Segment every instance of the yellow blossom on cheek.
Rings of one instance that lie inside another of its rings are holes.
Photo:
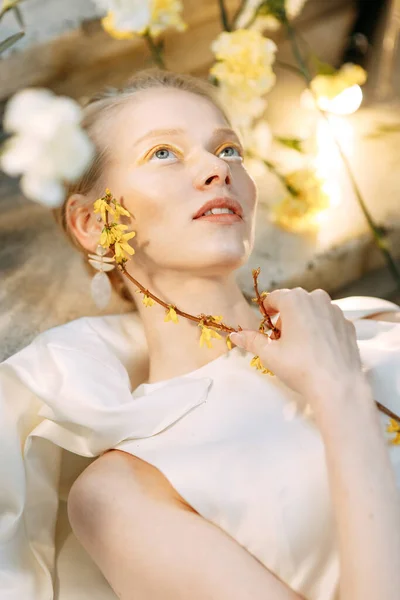
[[[100,198],[94,202],[94,213],[98,213],[100,212],[102,220],[105,222],[106,220],[106,212],[113,214],[113,210],[106,201],[102,198]]]
[[[128,240],[136,234],[133,231],[132,233],[123,235],[119,241],[115,241],[115,259],[119,262],[127,258],[125,252],[132,256],[135,252],[134,250],[127,242]]]
[[[164,322],[166,322],[171,321],[175,323],[178,323],[178,318],[177,314],[175,310],[171,305],[168,310],[167,308],[166,317],[165,315]]]
[[[114,205],[115,206],[114,211],[114,218],[117,219],[122,215],[124,216],[131,217],[131,215],[128,210],[125,209],[122,205],[117,202],[115,202]]]

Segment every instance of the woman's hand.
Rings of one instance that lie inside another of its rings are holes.
[[[331,302],[330,296],[323,290],[317,289],[309,293],[302,288],[276,290],[268,294],[262,303],[270,317],[280,313],[276,326],[280,331],[280,339],[275,339],[257,331],[244,330],[230,335],[233,343],[260,357],[264,367],[268,368],[288,386],[293,390],[309,398],[313,398],[319,390],[342,383],[348,387],[353,380],[363,376],[360,356],[357,344],[354,325],[344,317],[342,310]]]

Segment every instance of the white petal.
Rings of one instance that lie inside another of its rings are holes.
[[[270,153],[272,141],[272,135],[271,130],[267,122],[264,119],[257,124],[252,132],[252,149],[255,154],[261,158],[267,159],[270,157]]]
[[[93,144],[85,132],[75,126],[64,125],[58,128],[55,135],[49,144],[48,151],[53,163],[53,173],[58,177],[70,181],[74,181],[80,177],[89,165],[94,156],[95,151]]]
[[[60,181],[42,178],[33,172],[28,172],[21,178],[21,189],[26,197],[50,208],[53,208],[61,206],[65,198],[65,190]]]
[[[26,126],[24,130],[37,137],[46,140],[51,140],[52,137],[57,134],[57,130],[64,125],[75,126],[80,122],[81,116],[81,109],[77,103],[70,99],[62,97],[63,98],[55,98],[51,104],[44,110],[38,110]]]
[[[149,26],[151,19],[151,9],[149,0],[131,0],[128,2],[113,2],[114,6],[110,9],[114,15],[114,24],[116,29],[122,31],[142,31]]]
[[[5,144],[0,157],[0,165],[3,171],[12,176],[20,175],[27,170],[33,167],[37,156],[37,144],[36,140],[28,136],[20,135],[15,135],[5,143]]]
[[[40,88],[36,89],[31,88],[27,88],[17,93],[9,100],[6,107],[3,124],[5,131],[10,132],[17,132],[26,130],[37,113],[47,110],[56,96],[49,90]]]

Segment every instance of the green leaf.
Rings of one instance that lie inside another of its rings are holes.
[[[7,38],[1,42],[0,43],[0,54],[10,47],[25,35],[25,33],[23,32],[19,32],[17,33],[12,35]]]
[[[283,23],[286,19],[286,15],[285,0],[264,0],[259,7],[257,11],[257,15],[269,16],[269,15],[274,17]]]
[[[311,58],[314,67],[318,75],[334,75],[337,73],[337,69],[336,69],[330,64],[322,61],[315,55],[314,54]]]
[[[289,148],[300,153],[304,154],[305,152],[302,146],[304,140],[296,138],[290,138],[274,136],[274,138],[276,141]]]

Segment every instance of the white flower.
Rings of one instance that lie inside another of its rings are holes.
[[[182,32],[187,26],[182,20],[181,15],[183,8],[182,0],[94,0],[99,7],[108,13],[102,20],[102,24],[105,30],[112,36],[118,39],[127,39],[149,32],[151,36],[157,36],[169,27],[173,27]]]
[[[15,94],[7,104],[3,123],[5,132],[13,134],[5,143],[0,158],[0,168],[11,176],[22,175],[21,182],[22,191],[28,198],[51,207],[59,206],[63,202],[65,194],[63,183],[76,181],[83,173],[94,156],[94,146],[84,131],[80,128],[81,108],[74,100],[66,97],[58,97],[49,90],[28,88]]]
[[[106,23],[102,22],[106,29],[107,22],[110,21],[109,25],[116,31],[131,33],[131,32],[142,33],[148,28],[151,17],[151,9],[149,0],[94,0],[99,7],[107,12]]]
[[[271,146],[273,138],[271,130],[268,124],[265,120],[262,120],[253,127],[244,131],[244,141],[245,149],[255,157],[266,160],[270,159]]]
[[[241,127],[247,128],[250,127],[254,119],[261,117],[265,111],[267,106],[267,102],[264,98],[257,96],[244,100],[242,96],[238,96],[231,87],[223,84],[217,88],[218,93],[218,97],[234,127],[242,128]]]
[[[271,14],[261,14],[251,24],[248,28],[260,31],[269,30],[277,30],[282,25],[276,17]],[[236,26],[237,28],[244,27],[251,21],[255,12],[265,0],[248,0],[245,7],[238,20]],[[295,18],[301,11],[307,0],[284,0],[286,13],[289,19]]]

